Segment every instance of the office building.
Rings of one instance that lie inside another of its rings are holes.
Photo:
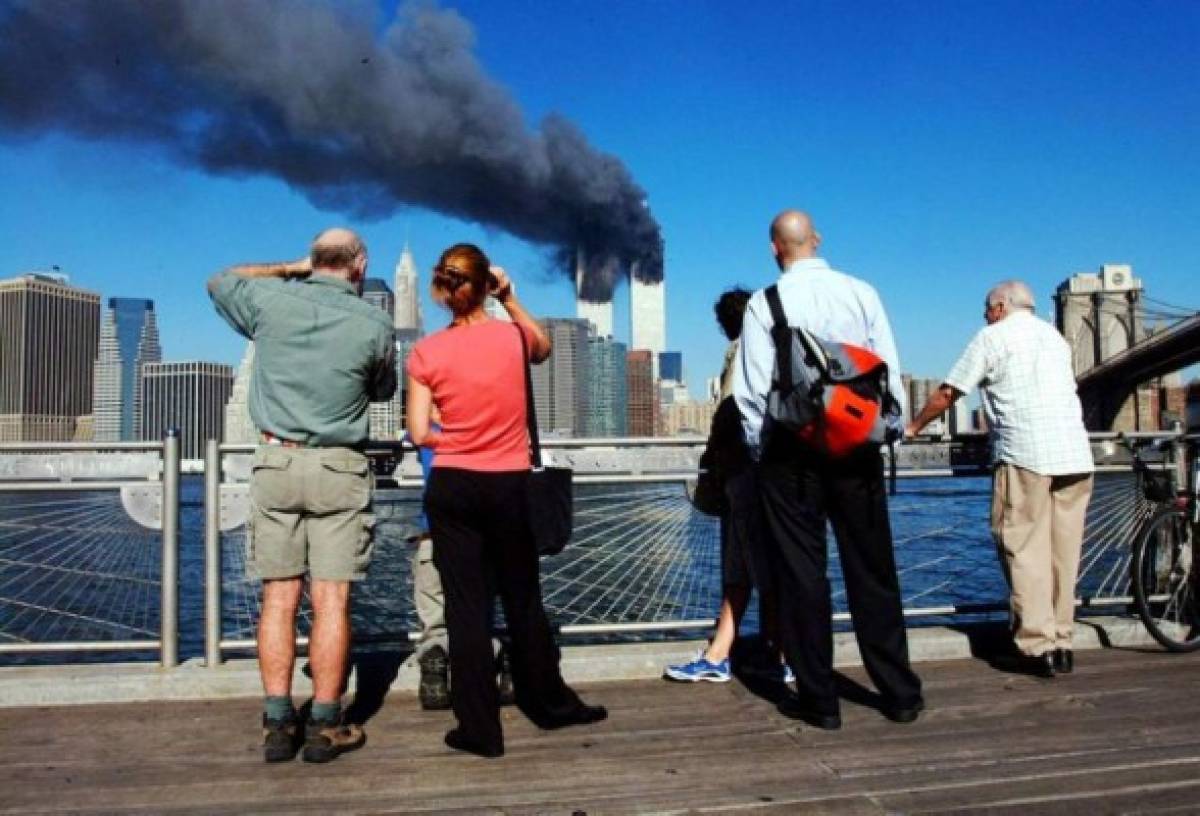
[[[396,300],[392,291],[384,280],[370,277],[363,280],[362,299],[381,309],[389,315],[393,315],[396,304]]]
[[[699,402],[688,399],[662,405],[661,436],[708,436],[718,404],[710,401]]]
[[[909,375],[902,375],[902,382],[906,384],[908,391],[907,395],[908,403],[905,421],[910,422],[915,415],[921,411],[930,395],[940,388],[941,380],[928,378],[920,378]],[[931,421],[922,431],[923,435],[941,436],[949,431],[947,412]]]
[[[636,349],[627,352],[627,429],[629,436],[636,437],[655,436],[659,422],[659,401],[655,386],[654,367],[654,354],[650,350]]]
[[[576,314],[578,318],[586,320],[592,324],[595,334],[602,337],[613,336],[613,306],[611,298],[606,302],[593,301],[585,298],[585,256],[581,249],[577,253],[577,259],[575,275],[576,293]],[[609,262],[615,266],[617,262],[615,259]]]
[[[252,379],[255,351],[254,342],[249,342],[237,370],[228,401],[225,408],[224,431],[223,440],[230,444],[256,444],[259,440],[259,432],[250,416],[249,407],[249,392]]]
[[[593,335],[587,340],[590,354],[589,400],[584,435],[590,437],[622,437],[627,435],[627,367],[626,360],[627,348],[624,344],[607,337]]]
[[[368,411],[368,423],[370,439],[395,439],[397,430],[395,398],[388,400],[370,403]],[[367,302],[378,307],[390,315],[398,314],[400,303],[384,280],[376,278],[367,278],[364,282],[362,298]],[[397,285],[415,286],[415,267],[411,273],[414,280],[410,280],[407,271],[402,276],[401,269],[405,261],[405,257],[402,253],[401,263],[398,264],[396,273]],[[408,259],[411,264],[410,253]]]
[[[589,385],[590,375],[589,325],[586,320],[575,318],[547,318],[541,322],[552,342],[552,354],[546,361],[532,368],[532,384],[540,434],[550,436],[576,437],[585,435],[590,401]]]
[[[665,381],[672,381],[678,383],[684,383],[683,360],[682,352],[676,351],[666,351],[658,353],[659,378]]]
[[[635,350],[649,350],[652,354],[652,367],[657,369],[658,360],[657,354],[666,350],[665,291],[665,281],[650,283],[637,280],[636,273],[630,276],[630,290],[631,348]],[[658,376],[656,369],[653,375]]]
[[[145,363],[161,361],[161,347],[152,299],[109,298],[101,325],[98,352],[94,373],[93,407],[94,439],[99,442],[129,441],[138,439],[140,426],[141,372]]]
[[[419,335],[423,330],[423,319],[419,287],[419,278],[415,261],[407,243],[406,243],[395,268],[394,279],[394,325],[397,330],[416,331]]]
[[[178,428],[180,432],[182,456],[186,459],[199,459],[203,457],[206,440],[224,438],[224,414],[233,388],[234,374],[231,366],[208,362],[190,361],[186,362],[152,362],[144,365],[142,380],[142,438],[148,440],[161,439],[169,428]]]
[[[34,273],[0,281],[0,441],[69,441],[75,438],[81,418],[92,415],[95,366],[100,328],[100,295],[70,285],[65,275]]]

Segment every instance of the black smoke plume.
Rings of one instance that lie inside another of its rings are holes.
[[[553,248],[564,273],[574,276],[576,249],[582,249],[588,265],[582,295],[591,300],[608,300],[620,269],[634,268],[639,279],[661,279],[663,243],[642,191],[620,160],[594,149],[575,125],[553,114],[531,130],[508,91],[487,77],[473,54],[474,30],[458,13],[424,2],[405,5],[382,31],[363,7],[293,0],[11,0],[0,5],[0,131],[9,137],[29,137],[56,130],[92,140],[130,140],[157,145],[178,162],[222,175],[259,174],[281,178],[318,206],[364,218],[385,217],[403,205],[415,205],[500,228],[523,239]]]

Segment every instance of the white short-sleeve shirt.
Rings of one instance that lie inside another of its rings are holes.
[[[1094,463],[1078,397],[1069,345],[1055,328],[1026,310],[1018,310],[978,332],[944,381],[964,394],[979,386],[992,437],[994,459],[998,463],[1007,463],[1047,476],[1093,472]]]

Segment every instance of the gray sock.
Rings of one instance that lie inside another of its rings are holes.
[[[311,719],[315,721],[328,722],[337,720],[340,714],[340,701],[326,702],[318,702],[314,700],[312,704],[311,713]]]
[[[266,696],[265,699],[264,709],[267,719],[276,721],[290,719],[294,718],[294,709],[292,699],[288,696]]]

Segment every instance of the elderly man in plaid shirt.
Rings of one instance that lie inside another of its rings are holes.
[[[1008,280],[991,289],[985,301],[986,326],[978,332],[942,384],[907,428],[908,436],[917,433],[972,388],[979,386],[992,438],[994,469],[991,525],[1011,591],[1011,621],[1017,654],[1007,662],[1011,668],[1047,678],[1073,671],[1072,639],[1076,580],[1094,466],[1075,383],[1070,348],[1058,331],[1034,315],[1034,299],[1026,283]]]

